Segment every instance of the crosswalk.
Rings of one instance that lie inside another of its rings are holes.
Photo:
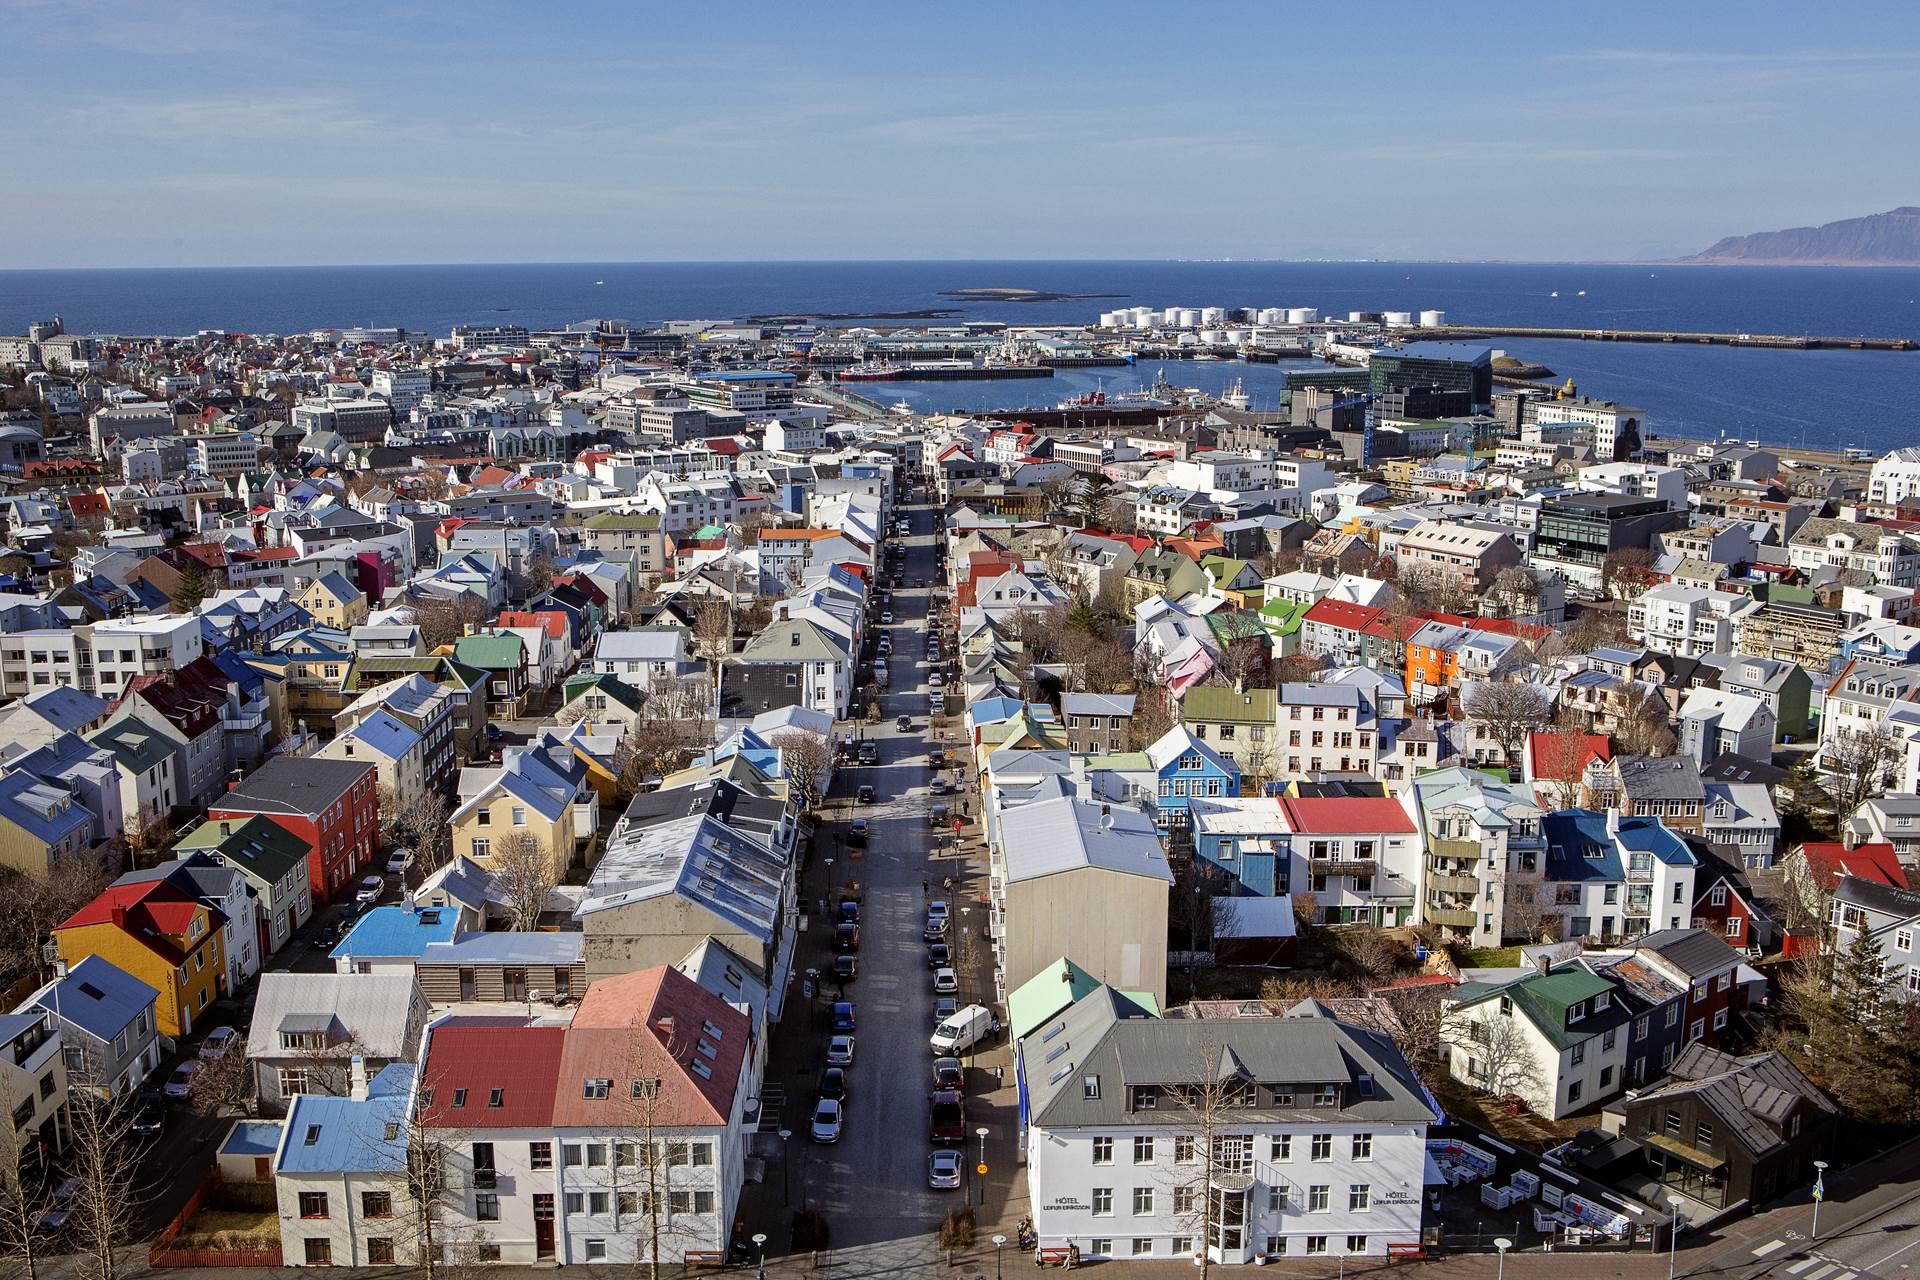
[[[1857,1273],[1840,1264],[1829,1262],[1816,1256],[1804,1259],[1784,1269],[1787,1274],[1801,1280],[1857,1280]],[[1756,1256],[1760,1256],[1760,1250],[1755,1250]],[[1778,1245],[1783,1242],[1771,1242]]]

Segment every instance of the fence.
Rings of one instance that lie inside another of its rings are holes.
[[[148,1260],[149,1267],[277,1267],[283,1265],[282,1251],[278,1246],[256,1249],[213,1249],[175,1248],[172,1243],[200,1209],[210,1189],[219,1185],[216,1173],[193,1192],[186,1203],[149,1247]]]

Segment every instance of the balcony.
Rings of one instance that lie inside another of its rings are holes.
[[[1468,929],[1475,928],[1479,917],[1471,910],[1449,907],[1442,907],[1429,905],[1423,914],[1429,923],[1445,927]]]
[[[1629,884],[1650,884],[1653,879],[1653,872],[1651,867],[1638,868],[1630,866],[1625,873],[1625,878]]]
[[[1485,852],[1479,842],[1470,840],[1433,840],[1430,845],[1431,854],[1436,858],[1459,861],[1476,862],[1482,858]]]
[[[1369,858],[1309,858],[1309,873],[1316,875],[1375,875],[1379,872],[1377,860]]]
[[[223,730],[230,732],[245,733],[260,732],[265,726],[264,714],[257,712],[238,713],[229,711],[223,711],[220,718],[220,724]]]
[[[1427,881],[1430,890],[1464,894],[1471,896],[1477,894],[1481,888],[1479,882],[1473,876],[1430,870]]]

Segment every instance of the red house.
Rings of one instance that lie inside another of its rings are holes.
[[[307,842],[311,890],[316,902],[328,901],[351,887],[355,878],[373,862],[378,842],[378,794],[376,770],[372,762],[275,756],[209,807],[209,820],[263,816]]]
[[[1702,1041],[1716,1048],[1731,1020],[1745,1009],[1749,994],[1738,974],[1743,957],[1724,940],[1705,928],[1659,930],[1640,939],[1630,947],[1636,956],[1670,981],[1687,989],[1682,1026],[1682,1043]]]
[[[1732,947],[1758,955],[1769,945],[1776,928],[1774,919],[1751,899],[1731,876],[1721,875],[1710,880],[1701,890],[1693,906],[1692,924],[1718,934]]]

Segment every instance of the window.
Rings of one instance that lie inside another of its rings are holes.
[[[1095,1187],[1091,1193],[1092,1213],[1096,1216],[1111,1216],[1113,1212],[1113,1189],[1109,1187]]]
[[[1149,1256],[1152,1252],[1152,1240],[1148,1238],[1134,1238],[1132,1242],[1132,1256]]]
[[[499,1200],[496,1192],[478,1192],[475,1196],[475,1220],[486,1222],[499,1220]]]
[[[582,1147],[578,1144],[566,1144],[563,1148],[563,1159],[566,1167],[577,1167],[583,1163],[583,1156]]]
[[[1705,1031],[1705,1019],[1695,1019],[1690,1023],[1688,1037],[1689,1041],[1696,1041],[1704,1037]]]
[[[1113,1241],[1109,1238],[1096,1238],[1090,1240],[1089,1256],[1098,1257],[1111,1256],[1113,1249]]]
[[[322,1192],[301,1192],[298,1196],[298,1206],[299,1216],[304,1219],[325,1219],[330,1216],[327,1193]]]
[[[1572,1104],[1579,1100],[1583,1092],[1583,1082],[1577,1080],[1569,1083],[1567,1091],[1567,1103]]]
[[[1637,1040],[1643,1039],[1648,1035],[1650,1027],[1650,1016],[1644,1014],[1634,1023],[1633,1038]]]
[[[525,811],[523,807],[517,806],[512,807],[512,824],[517,827],[525,826]]]
[[[1895,938],[1895,949],[1901,952],[1910,952],[1913,948],[1913,932],[1909,929],[1901,929],[1896,931]],[[1728,936],[1732,936],[1731,929]]]
[[[362,1191],[362,1217],[370,1219],[384,1219],[392,1217],[392,1197],[390,1191]]]
[[[1132,1209],[1134,1216],[1150,1216],[1154,1211],[1154,1189],[1150,1187],[1136,1187],[1133,1192],[1133,1204]]]
[[[604,1167],[607,1162],[607,1146],[602,1143],[587,1143],[585,1147],[586,1163],[588,1167]]]
[[[1311,1141],[1311,1160],[1315,1162],[1322,1162],[1331,1160],[1332,1135],[1322,1133],[1313,1135]]]
[[[391,1237],[373,1237],[366,1241],[368,1262],[372,1264],[392,1264],[395,1260],[393,1241]]]
[[[1723,1008],[1716,1011],[1712,1020],[1712,1028],[1717,1031],[1726,1028],[1729,1017],[1729,1011]]]
[[[1351,1158],[1356,1161],[1367,1161],[1372,1159],[1371,1145],[1372,1137],[1370,1133],[1359,1133],[1351,1136]]]
[[[1309,1187],[1308,1212],[1330,1212],[1330,1184],[1315,1184]]]
[[[1362,1212],[1369,1211],[1371,1206],[1370,1193],[1370,1184],[1350,1184],[1348,1212]]]
[[[1316,1094],[1314,1105],[1321,1108],[1334,1107],[1339,1104],[1339,1085],[1327,1084],[1319,1087]]]
[[[1713,1127],[1709,1122],[1701,1121],[1696,1124],[1694,1146],[1700,1149],[1709,1149],[1713,1144],[1715,1136]]]
[[[1172,1194],[1172,1207],[1175,1215],[1185,1215],[1195,1212],[1198,1198],[1197,1188],[1190,1186],[1174,1187]]]
[[[594,1215],[605,1215],[610,1209],[610,1193],[601,1191],[590,1191],[588,1195],[589,1212]]]
[[[332,1264],[330,1239],[322,1238],[307,1238],[304,1242],[305,1261],[308,1266],[327,1266]]]
[[[472,857],[476,859],[484,859],[490,857],[490,840],[486,838],[474,838],[471,843]]]
[[[1270,1136],[1270,1147],[1269,1160],[1273,1162],[1291,1161],[1291,1135],[1282,1134]]]
[[[1284,1257],[1287,1252],[1287,1237],[1274,1235],[1266,1237],[1265,1252],[1270,1259]]]
[[[1174,1159],[1176,1163],[1185,1164],[1195,1163],[1197,1159],[1197,1148],[1196,1139],[1190,1135],[1176,1135],[1173,1140],[1174,1144]]]
[[[1586,1043],[1582,1041],[1573,1045],[1570,1056],[1571,1064],[1577,1066],[1584,1062],[1586,1054]]]
[[[585,1239],[585,1256],[588,1261],[604,1261],[607,1257],[607,1248],[605,1239],[595,1238]]]
[[[1100,1096],[1099,1075],[1085,1075],[1083,1079],[1083,1098],[1090,1100],[1097,1100]]]
[[[1309,1255],[1327,1254],[1327,1237],[1323,1235],[1309,1235],[1306,1240],[1305,1252]]]
[[[552,1142],[536,1141],[529,1143],[529,1168],[536,1170],[551,1169],[553,1164],[552,1149]]]
[[[1155,1139],[1150,1136],[1136,1136],[1133,1141],[1133,1163],[1137,1165],[1142,1164],[1149,1164],[1153,1162],[1155,1151]]]
[[[1727,899],[1727,891],[1725,883],[1716,883],[1710,892],[1709,899],[1711,905],[1718,907],[1725,906]]]
[[[1278,1213],[1286,1210],[1289,1198],[1289,1187],[1284,1184],[1274,1184],[1269,1186],[1268,1206],[1269,1212]]]
[[[1346,1252],[1350,1254],[1365,1254],[1367,1247],[1367,1237],[1363,1235],[1349,1235],[1347,1239]]]
[[[295,1095],[307,1092],[309,1085],[309,1076],[305,1068],[280,1068],[278,1072],[279,1089],[282,1097],[289,1098]]]
[[[1669,1029],[1676,1027],[1680,1019],[1680,1004],[1676,1001],[1667,1007],[1664,1024]]]
[[[1092,1163],[1098,1165],[1111,1164],[1113,1160],[1113,1138],[1109,1136],[1095,1136],[1092,1141]]]
[[[583,1099],[605,1099],[609,1097],[611,1084],[611,1078],[587,1078],[583,1084]]]
[[[1730,989],[1733,974],[1729,971],[1721,974],[1717,980],[1716,987],[1718,991],[1725,992]]]

